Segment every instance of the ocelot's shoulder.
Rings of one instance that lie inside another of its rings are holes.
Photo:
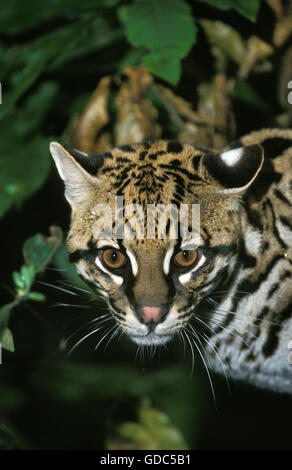
[[[231,148],[256,144],[260,144],[264,150],[264,154],[265,158],[272,159],[277,157],[283,154],[286,150],[291,149],[292,153],[292,129],[267,128],[256,131],[250,133],[233,142],[228,147]]]

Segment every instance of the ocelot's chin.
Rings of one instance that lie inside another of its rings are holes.
[[[145,346],[158,345],[162,345],[168,342],[172,339],[173,335],[169,335],[163,334],[165,335],[154,333],[155,332],[151,332],[145,335],[130,335],[130,337],[136,344]]]

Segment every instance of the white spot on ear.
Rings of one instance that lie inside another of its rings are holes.
[[[166,275],[170,274],[169,273],[170,267],[170,262],[174,249],[174,247],[171,247],[167,252],[164,259],[163,268]]]
[[[96,257],[95,262],[100,269],[109,275],[116,284],[121,285],[122,285],[123,281],[123,278],[120,276],[115,275],[106,269],[100,261],[98,257]]]
[[[126,250],[126,252],[130,260],[132,267],[132,271],[134,276],[137,276],[138,270],[138,265],[135,256],[128,250]]]
[[[229,151],[227,151],[221,154],[220,156],[224,163],[229,166],[233,166],[236,165],[241,158],[243,153],[243,148],[241,147],[242,148],[233,149]]]

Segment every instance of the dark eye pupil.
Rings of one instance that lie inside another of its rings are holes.
[[[182,254],[183,254],[184,259],[187,260],[189,257],[189,251],[188,250],[184,250]]]
[[[113,251],[111,255],[111,258],[114,263],[117,259],[118,257],[118,255],[116,251],[115,251]]]

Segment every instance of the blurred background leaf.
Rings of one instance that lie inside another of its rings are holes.
[[[186,443],[181,433],[171,422],[169,418],[166,414],[151,406],[149,399],[145,398],[141,400],[137,411],[138,415],[138,422],[125,422],[117,426],[115,430],[116,436],[111,439],[108,444],[108,448],[111,450],[125,448],[130,448],[140,450],[180,450],[188,448]]]
[[[196,31],[190,8],[184,0],[161,0],[158,2],[154,0],[149,0],[146,2],[142,0],[135,0],[132,5],[120,7],[119,14],[121,20],[125,27],[125,31],[127,38],[132,45],[136,47],[145,47],[147,52],[141,61],[151,72],[173,84],[177,84],[180,77],[180,60],[187,55],[195,41]]]
[[[32,96],[28,97],[22,109],[17,111],[13,116],[0,120],[0,131],[1,135],[6,137],[1,139],[0,144],[0,183],[1,187],[0,208],[0,218],[9,209],[14,205],[19,205],[44,184],[49,172],[51,165],[48,155],[48,150],[49,138],[36,132],[38,127],[42,125],[42,121],[46,113],[51,106],[57,91],[57,86],[53,83],[47,82],[42,84]]]
[[[228,10],[233,9],[250,20],[255,22],[256,20],[260,5],[260,0],[199,0],[221,10]]]

